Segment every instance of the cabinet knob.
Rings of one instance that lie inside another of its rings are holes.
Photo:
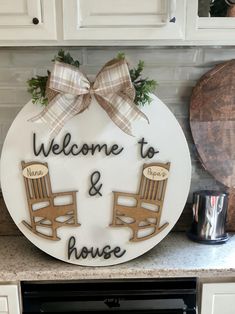
[[[32,23],[35,25],[39,24],[39,22],[38,18],[34,17],[32,20]]]

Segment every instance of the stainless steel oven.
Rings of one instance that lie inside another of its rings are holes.
[[[95,280],[60,282],[22,282],[21,286],[23,305],[23,313],[79,313],[79,314],[115,312],[126,313],[153,313],[159,314],[172,313],[191,314],[196,313],[196,278],[175,278],[173,279],[144,279],[122,280]]]

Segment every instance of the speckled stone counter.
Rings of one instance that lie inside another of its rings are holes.
[[[83,267],[70,264],[57,260],[47,255],[35,247],[24,236],[16,237],[5,236],[0,237],[0,281],[39,280],[103,279],[122,278],[148,278],[171,277],[235,277],[235,238],[234,234],[226,244],[213,246],[214,245],[204,245],[191,242],[184,233],[170,233],[165,239],[154,248],[139,258],[123,264],[109,267]]]

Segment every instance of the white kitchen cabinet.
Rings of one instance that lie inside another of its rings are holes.
[[[56,19],[55,0],[0,0],[0,41],[25,40],[52,40],[57,38],[56,29]]]
[[[185,26],[185,0],[117,0],[63,0],[64,36],[64,40],[124,40],[128,41],[133,40],[179,39],[183,39]]]
[[[235,300],[235,283],[206,283],[202,285],[202,295],[201,310],[201,314],[234,314],[235,312],[235,306],[234,308]]]
[[[223,43],[230,44],[235,44],[235,17],[198,17],[198,0],[191,0],[187,1],[186,22],[186,40],[197,40],[204,41],[205,45],[206,43],[214,41],[213,45],[217,43],[219,44]]]
[[[235,17],[198,17],[198,0],[125,0],[16,0],[0,0],[0,46],[17,46],[70,45],[149,45],[235,45]]]
[[[18,292],[18,286],[16,285],[0,285],[0,314],[20,314],[20,308]]]

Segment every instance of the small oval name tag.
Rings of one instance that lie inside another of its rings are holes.
[[[169,171],[166,169],[162,167],[158,166],[149,166],[144,169],[143,173],[145,177],[152,180],[159,181],[167,179],[169,175]]]
[[[30,179],[37,179],[43,177],[48,173],[48,169],[45,165],[37,164],[33,164],[23,169],[23,176]]]

